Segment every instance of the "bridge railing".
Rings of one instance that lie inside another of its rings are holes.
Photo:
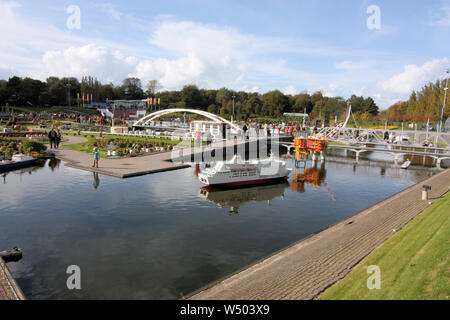
[[[328,134],[327,138],[331,141],[334,141],[346,143],[365,143],[369,142],[374,143],[387,143],[384,137],[386,131],[389,138],[390,142],[397,137],[403,136],[408,138],[409,142],[416,144],[421,144],[426,141],[440,147],[446,148],[450,148],[450,133],[448,132],[418,131],[420,130],[412,131],[407,131],[375,129],[345,128],[341,128],[337,131],[333,132],[334,127],[329,127],[321,130],[320,134],[324,136]]]

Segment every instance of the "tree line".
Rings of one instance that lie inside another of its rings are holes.
[[[386,110],[382,112],[389,121],[402,121],[425,122],[429,119],[433,121],[439,120],[444,100],[444,89],[448,80],[447,78],[443,80],[438,80],[434,83],[430,82],[417,91],[414,90],[407,101],[401,101],[396,103]],[[450,116],[450,95],[447,93],[446,109],[444,112],[444,120]]]
[[[160,91],[161,87],[157,80],[149,81],[144,88],[139,78],[127,78],[123,80],[121,85],[103,84],[93,77],[83,77],[80,81],[74,77],[66,78],[48,77],[45,82],[29,78],[20,78],[15,76],[7,80],[0,80],[0,105],[6,104],[20,106],[75,106],[80,103],[83,95],[88,94],[92,96],[94,102],[104,102],[108,100],[140,100],[148,97],[159,98],[161,102],[159,107],[163,109],[177,107],[200,109],[224,116],[231,115],[233,111],[233,105],[237,118],[247,118],[255,115],[260,116],[276,117],[288,113],[307,113],[313,118],[328,119],[341,118],[345,116],[348,104],[352,105],[353,112],[362,116],[370,117],[378,115],[379,108],[371,97],[365,98],[354,95],[348,100],[341,97],[325,97],[320,91],[310,94],[305,92],[295,95],[287,95],[278,90],[274,90],[263,94],[254,92],[234,91],[226,88],[216,89],[202,89],[193,84],[184,86],[182,90],[166,91]]]

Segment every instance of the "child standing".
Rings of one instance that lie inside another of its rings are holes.
[[[96,147],[93,149],[93,153],[94,159],[93,166],[91,167],[95,167],[98,168],[98,164],[100,157],[99,153],[97,148]]]

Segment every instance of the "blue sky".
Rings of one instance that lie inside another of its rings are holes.
[[[13,74],[43,79],[49,76],[74,76],[93,75],[103,82],[120,83],[125,77],[134,76],[141,78],[143,83],[156,78],[166,90],[177,89],[192,83],[202,88],[228,87],[237,90],[264,92],[275,89],[291,94],[321,90],[326,95],[348,97],[352,94],[373,96],[382,109],[399,100],[407,99],[412,90],[443,77],[445,69],[449,66],[450,28],[450,0],[418,1],[388,1],[324,0],[320,1],[254,0],[228,1],[200,0],[138,1],[42,1],[0,0],[0,78],[6,79]],[[366,24],[371,15],[366,9],[375,4],[380,10],[380,29],[369,29]],[[66,12],[72,4],[80,9],[80,29],[68,28],[67,21],[71,15]]]

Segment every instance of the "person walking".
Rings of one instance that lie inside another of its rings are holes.
[[[202,134],[200,130],[197,130],[195,133],[195,147],[198,148],[202,145],[201,144]]]
[[[92,167],[98,168],[98,167],[100,156],[97,148],[96,147],[93,149],[93,153],[94,161]]]
[[[245,123],[242,129],[243,133],[243,139],[246,139],[247,130],[248,130],[247,126]]]
[[[61,134],[60,129],[57,129],[55,143],[57,149],[58,149],[61,141]]]
[[[206,137],[206,145],[209,146],[211,145],[212,140],[212,136],[210,132],[208,131],[207,130]]]
[[[48,137],[50,141],[50,147],[52,150],[55,146],[56,148],[56,142],[57,134],[53,127],[52,130],[49,132]]]

